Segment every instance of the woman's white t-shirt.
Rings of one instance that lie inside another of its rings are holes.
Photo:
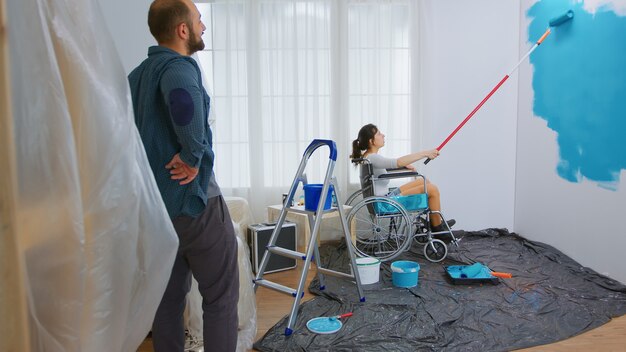
[[[377,177],[383,174],[387,174],[387,169],[397,168],[398,166],[396,158],[388,158],[378,154],[368,154],[365,158],[369,160],[372,166],[374,176]],[[374,195],[379,196],[385,196],[389,191],[388,185],[390,180],[384,179],[382,180],[377,180],[373,182],[374,190]]]

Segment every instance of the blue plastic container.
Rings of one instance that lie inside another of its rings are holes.
[[[323,184],[308,184],[303,186],[304,190],[305,206],[305,210],[312,211],[316,211],[318,206],[321,195]],[[325,202],[323,210],[327,210],[331,208],[333,188],[332,185],[329,185],[328,193]]]
[[[392,278],[392,282],[394,286],[404,288],[409,288],[417,286],[420,267],[418,263],[411,261],[396,261],[391,264]]]

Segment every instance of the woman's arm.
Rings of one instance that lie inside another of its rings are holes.
[[[422,159],[427,158],[431,159],[435,159],[439,154],[439,152],[436,148],[431,150],[427,150],[403,156],[397,159],[397,167],[404,167]]]
[[[388,158],[383,156],[379,154],[370,154],[366,156],[366,157],[370,162],[373,168],[376,169],[389,169],[398,167],[397,164],[397,159],[393,158]]]

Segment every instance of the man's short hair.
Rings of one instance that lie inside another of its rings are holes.
[[[148,23],[150,31],[158,43],[168,42],[174,38],[176,27],[181,23],[186,23],[190,25],[191,12],[187,3],[181,0],[154,0],[150,7],[148,15]]]

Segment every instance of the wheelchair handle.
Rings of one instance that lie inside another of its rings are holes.
[[[355,158],[351,160],[353,164],[354,163],[356,164],[363,163],[370,163],[369,159],[365,158],[361,157],[363,158]]]

